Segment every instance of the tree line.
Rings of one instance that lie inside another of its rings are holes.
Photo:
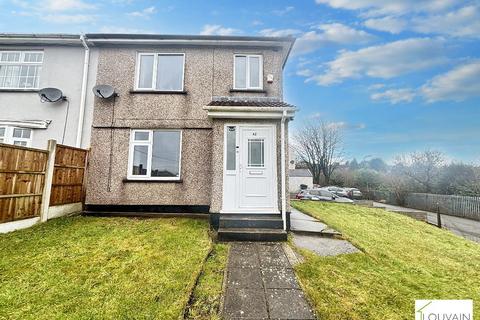
[[[368,197],[375,198],[377,193],[389,194],[397,204],[404,204],[406,195],[413,192],[462,195],[469,196],[480,196],[480,166],[461,162],[447,161],[445,155],[439,151],[429,149],[396,156],[392,164],[388,164],[382,159],[365,157],[360,163],[355,159],[345,161],[344,156],[342,134],[342,128],[334,124],[324,122],[314,123],[306,123],[306,124],[294,134],[291,144],[297,159],[298,167],[306,168],[310,170],[313,176],[314,184],[322,185],[333,185],[358,188]]]

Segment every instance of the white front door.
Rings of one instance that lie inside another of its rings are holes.
[[[271,125],[243,125],[239,126],[225,126],[225,163],[223,197],[223,212],[268,213],[278,212],[277,199],[276,156],[275,131],[275,126]]]

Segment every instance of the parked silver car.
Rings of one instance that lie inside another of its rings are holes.
[[[304,200],[325,201],[334,201],[335,197],[335,195],[326,190],[318,189],[306,189],[308,190],[303,190],[298,193],[296,197],[298,199]]]
[[[348,196],[347,191],[343,188],[342,188],[335,186],[328,186],[320,188],[328,191],[333,193],[337,195],[338,196],[342,197],[346,197]]]
[[[298,193],[296,197],[298,199],[304,200],[323,201],[331,201],[343,203],[352,203],[354,202],[350,199],[344,197],[340,197],[333,193],[327,190],[323,189],[309,189],[307,190],[303,190]]]
[[[349,198],[352,199],[362,199],[363,195],[359,189],[355,188],[346,188],[345,191],[346,189]]]

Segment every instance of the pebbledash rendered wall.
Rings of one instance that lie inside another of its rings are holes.
[[[267,49],[263,48],[190,47],[186,48],[145,47],[141,48],[97,47],[99,54],[98,63],[97,84],[111,84],[119,95],[113,102],[96,99],[94,109],[86,204],[111,205],[211,205],[211,212],[218,212],[222,201],[223,157],[223,132],[218,132],[223,126],[223,121],[209,119],[206,112],[203,108],[216,96],[282,97],[282,56],[286,54],[280,47]],[[181,182],[139,182],[125,181],[127,177],[130,129],[152,129],[169,128],[182,129]],[[135,85],[135,67],[137,52],[185,53],[184,94],[133,93]],[[233,85],[233,61],[235,53],[263,54],[264,93],[231,92]],[[266,83],[267,74],[274,74],[274,83]],[[277,141],[277,159],[280,164],[280,145]],[[277,124],[277,138],[279,139],[280,128]],[[277,168],[279,184],[280,182],[280,167]],[[113,152],[110,160],[110,148]]]
[[[13,120],[17,121],[30,120],[47,120],[51,121],[47,129],[32,129],[32,147],[46,149],[49,138],[66,145],[75,146],[80,108],[81,93],[84,57],[85,51],[79,40],[77,45],[19,45],[11,46],[3,45],[0,38],[0,50],[34,50],[43,51],[44,55],[40,77],[39,88],[54,87],[60,89],[70,102],[63,101],[54,103],[41,103],[37,90],[18,90],[0,89],[0,121]],[[88,95],[85,107],[84,129],[82,133],[82,148],[89,148],[90,130],[92,118],[93,99],[92,95]],[[92,84],[95,80],[97,61],[96,63],[97,53],[91,49],[89,75],[88,92],[91,92]]]

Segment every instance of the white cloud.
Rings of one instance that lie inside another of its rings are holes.
[[[134,17],[148,17],[151,15],[155,14],[157,11],[155,7],[153,6],[149,7],[148,7],[140,11],[134,11],[127,14],[131,16]]]
[[[393,16],[387,16],[379,18],[375,18],[369,19],[364,22],[365,26],[372,29],[389,32],[393,34],[397,34],[405,30],[408,30],[424,34],[439,34],[457,37],[480,37],[480,7],[477,5],[471,5],[460,8],[457,10],[445,13],[426,15],[418,15],[409,18],[405,17],[401,18]]]
[[[329,24],[322,24],[314,27],[322,32],[314,31],[309,31],[300,36],[297,40],[294,47],[294,54],[302,54],[311,52],[330,44],[364,44],[374,39],[374,36],[362,30],[357,30],[343,24],[337,23],[333,23]]]
[[[372,29],[389,32],[393,34],[397,34],[401,32],[406,28],[407,24],[405,20],[391,16],[385,16],[387,17],[367,19],[364,23],[364,25],[369,28]]]
[[[443,100],[448,100],[461,101],[473,97],[480,97],[480,61],[474,61],[469,63],[459,66],[445,73],[435,77],[423,86],[422,86],[421,91],[427,101],[432,102]]]
[[[237,29],[231,28],[227,28],[220,25],[215,25],[205,24],[200,34],[203,35],[231,35],[241,33],[241,31]]]
[[[48,15],[42,15],[41,18],[42,20],[47,21],[51,23],[64,24],[80,24],[92,22],[96,20],[96,16],[92,15],[82,14],[50,14]]]
[[[371,91],[372,90],[378,90],[384,88],[386,85],[382,83],[378,83],[376,84],[370,85],[367,90]]]
[[[319,4],[325,4],[337,9],[356,10],[360,10],[367,16],[379,16],[395,14],[395,15],[416,12],[438,12],[452,7],[457,2],[454,0],[387,0],[383,1],[375,0],[315,0]]]
[[[296,29],[274,29],[268,28],[270,29],[264,29],[259,31],[259,34],[263,36],[276,37],[280,37],[293,36],[297,35],[301,33],[301,31]]]
[[[472,6],[466,6],[455,11],[450,12],[446,14],[434,15],[423,17],[414,17],[411,24],[413,30],[420,33],[435,34],[444,34],[457,37],[480,37],[480,6],[470,5]]]
[[[78,10],[91,9],[95,8],[95,5],[79,0],[48,0],[42,2],[45,8],[52,11],[57,11]]]
[[[12,0],[13,4],[22,8],[31,10],[37,12],[57,12],[73,10],[79,11],[80,10],[84,10],[95,9],[96,7],[95,5],[81,0],[54,0],[38,1],[34,1]]]
[[[331,42],[346,44],[354,42],[359,43],[364,43],[373,40],[374,36],[362,30],[357,30],[343,24],[339,23],[333,23],[329,24],[323,24],[316,26],[316,28],[323,31],[323,35],[325,39]]]
[[[362,123],[354,124],[342,121],[338,121],[340,122],[331,122],[327,124],[328,127],[336,129],[364,129],[366,128],[366,124]]]
[[[282,9],[276,10],[275,11],[274,9],[273,14],[280,16],[282,16],[294,10],[294,7],[292,6],[288,6]]]
[[[416,95],[415,90],[408,88],[403,88],[399,89],[390,89],[383,92],[379,92],[371,94],[370,98],[373,100],[378,101],[388,100],[391,104],[397,104],[403,102],[412,102]]]
[[[305,77],[309,77],[313,75],[313,71],[310,69],[301,69],[296,72],[296,75]]]
[[[410,38],[412,39],[401,40],[377,46],[373,46],[361,49],[357,51],[341,51],[338,57],[334,60],[326,63],[326,71],[322,74],[313,76],[307,79],[307,81],[315,81],[318,85],[326,86],[342,82],[346,79],[368,77],[387,79],[434,66],[443,63],[448,60],[443,55],[443,41],[438,39],[422,38]]]
[[[313,119],[319,119],[323,117],[323,114],[320,112],[315,112],[308,116],[308,118]]]

